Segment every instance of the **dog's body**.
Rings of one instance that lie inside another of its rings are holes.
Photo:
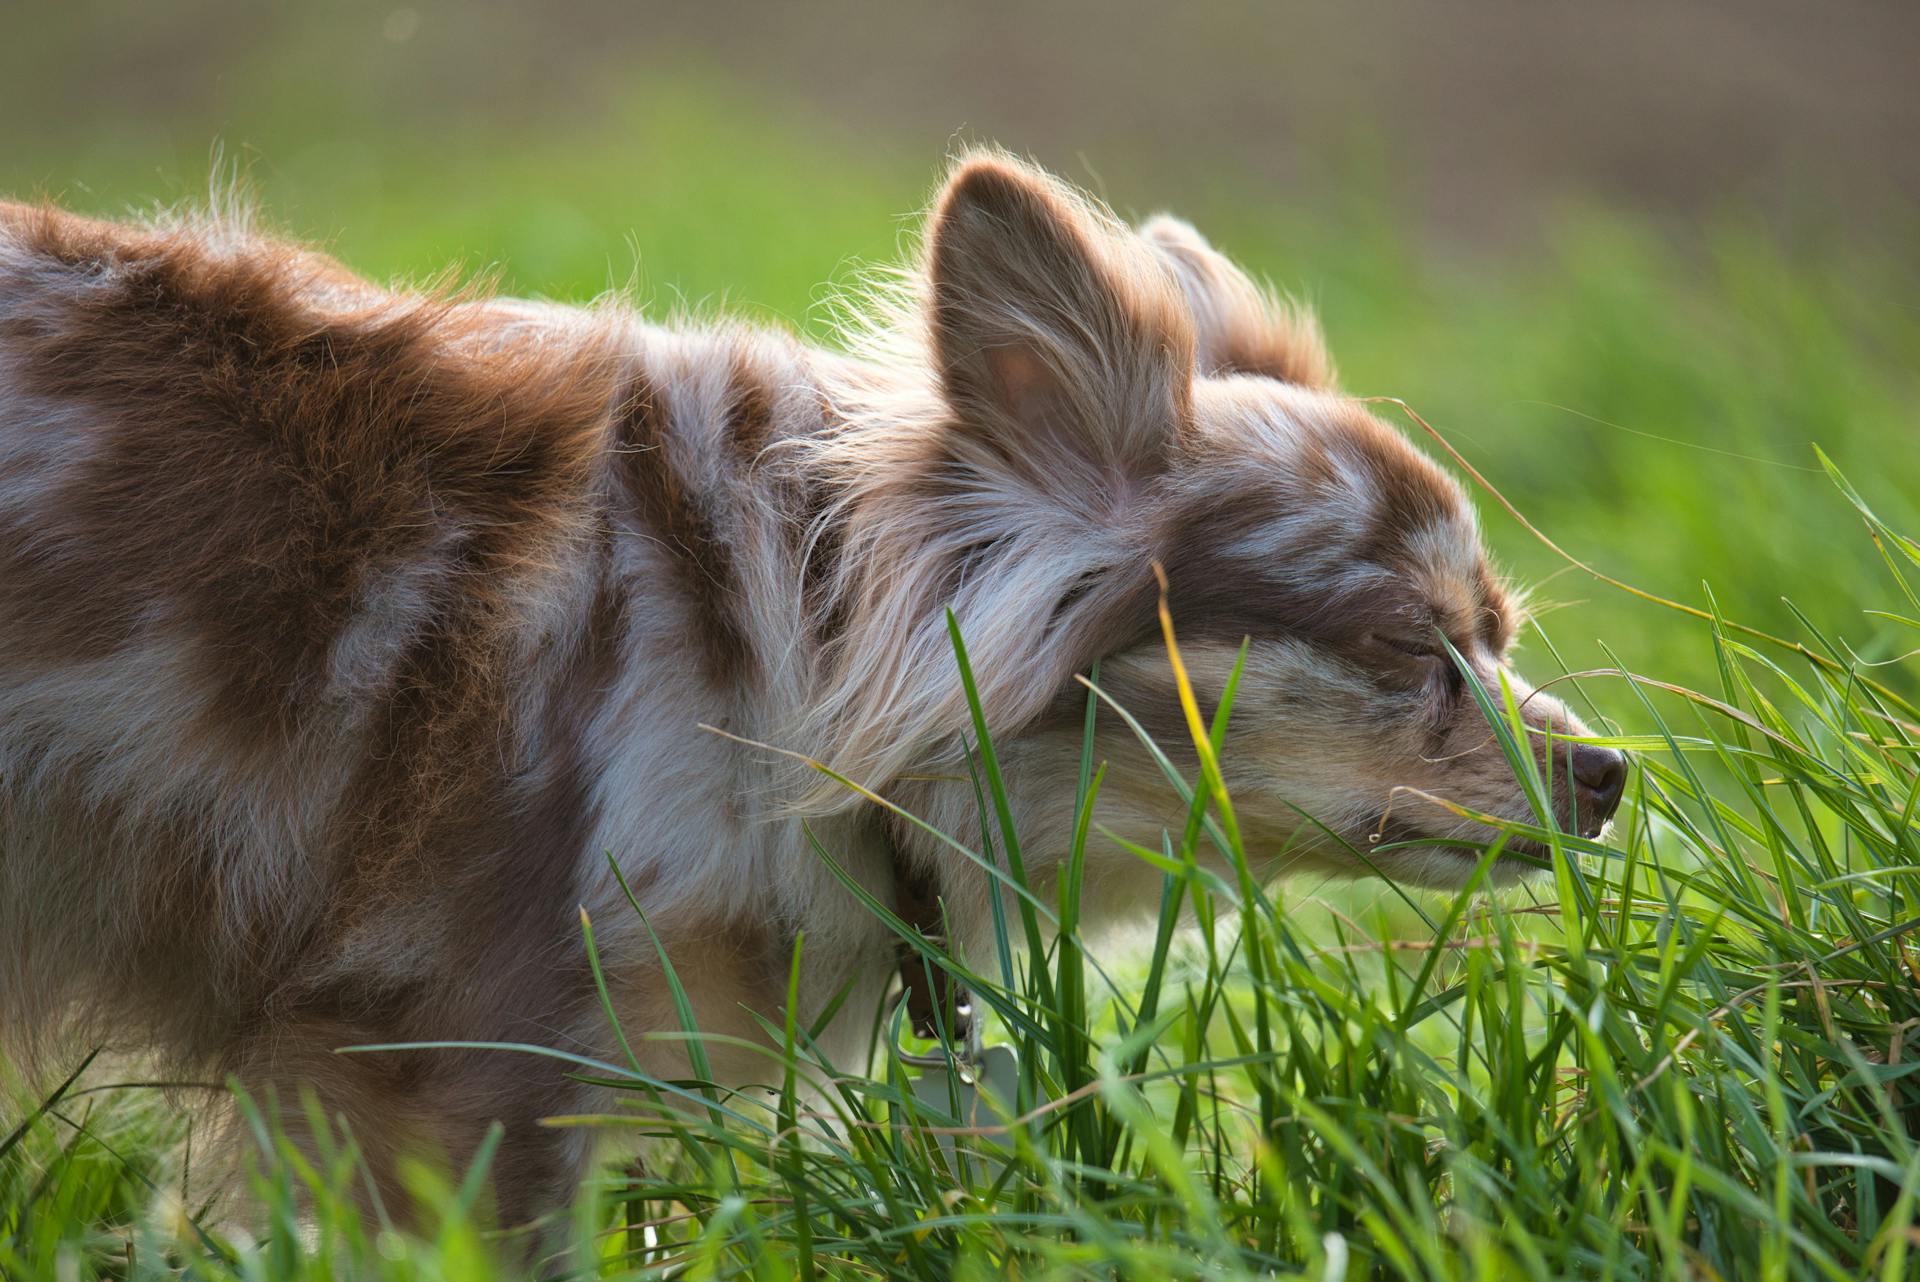
[[[805,931],[809,1002],[855,984],[830,1052],[855,1065],[893,969],[895,941],[823,868],[800,824],[883,899],[907,876],[929,879],[964,937],[986,918],[984,879],[964,860],[748,739],[811,754],[956,834],[978,831],[973,789],[955,748],[966,717],[943,614],[952,605],[969,645],[1037,877],[1046,882],[1068,843],[1087,665],[1170,746],[1183,739],[1155,636],[1153,563],[1165,563],[1173,615],[1202,696],[1216,698],[1242,636],[1253,637],[1226,758],[1244,828],[1261,854],[1341,868],[1339,840],[1450,834],[1451,815],[1394,793],[1402,784],[1520,819],[1526,804],[1434,636],[1437,628],[1491,680],[1515,626],[1457,488],[1398,436],[1334,393],[1318,338],[1176,222],[1130,232],[1039,173],[990,156],[956,170],[933,217],[918,293],[850,356],[743,329],[654,329],[624,311],[391,296],[317,257],[215,223],[131,228],[0,206],[0,1016],[13,1035],[128,1041],[259,1084],[311,1086],[352,1121],[380,1171],[413,1144],[463,1155],[495,1117],[508,1124],[499,1179],[508,1216],[561,1194],[581,1154],[534,1119],[588,1105],[547,1061],[480,1050],[337,1056],[339,1046],[429,1039],[607,1047],[577,916],[589,912],[628,1028],[674,1026],[655,951],[606,862],[616,859],[710,1030],[755,1035],[749,1010],[776,1014],[796,933]],[[1104,719],[1101,826],[1153,846],[1178,803],[1129,732]],[[1618,770],[1542,742],[1562,819],[1593,829],[1619,799]],[[1088,868],[1093,908],[1120,916],[1157,889],[1157,875],[1114,845]],[[1410,880],[1455,881],[1472,860],[1436,847],[1381,857]],[[1536,695],[1526,711],[1542,730],[1580,732],[1563,707]]]

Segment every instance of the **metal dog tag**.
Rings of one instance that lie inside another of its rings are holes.
[[[938,1118],[952,1117],[959,1128],[967,1128],[965,1149],[960,1143],[961,1136],[944,1132],[942,1120],[929,1119],[936,1130],[934,1137],[952,1172],[975,1185],[996,1179],[1010,1157],[1006,1120],[1013,1117],[1018,1088],[1018,1059],[1012,1046],[994,1045],[982,1048],[974,1058],[956,1060],[953,1072],[936,1070],[922,1073],[911,1082],[915,1099]],[[994,1161],[993,1149],[1005,1154]]]

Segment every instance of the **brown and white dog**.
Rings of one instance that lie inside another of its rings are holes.
[[[741,326],[656,327],[626,310],[389,293],[230,218],[113,226],[40,207],[0,206],[0,1013],[18,1054],[95,1041],[137,1048],[260,1086],[309,1087],[352,1122],[379,1173],[414,1145],[461,1157],[497,1117],[508,1128],[497,1175],[507,1217],[564,1195],[585,1153],[536,1118],[593,1106],[545,1060],[477,1050],[337,1056],[345,1044],[471,1039],[607,1049],[576,912],[590,912],[629,1029],[676,1026],[655,954],[606,863],[617,859],[710,1031],[754,1036],[750,1011],[776,1012],[796,932],[806,932],[807,993],[817,1006],[851,979],[857,995],[828,1045],[854,1064],[895,965],[895,941],[818,862],[801,823],[883,899],[924,878],[966,935],[988,915],[980,870],[902,822],[739,738],[809,753],[955,834],[978,833],[975,795],[957,746],[967,718],[943,611],[958,614],[1036,877],[1047,882],[1069,844],[1087,666],[1171,748],[1184,740],[1155,620],[1157,561],[1201,698],[1217,697],[1242,637],[1252,638],[1225,756],[1231,790],[1254,852],[1339,871],[1380,831],[1401,843],[1474,829],[1408,789],[1522,820],[1530,810],[1439,636],[1495,683],[1517,623],[1456,484],[1336,387],[1316,330],[1170,218],[1133,231],[1055,180],[998,153],[956,165],[935,205],[916,270],[839,353]],[[1622,795],[1620,754],[1556,739],[1583,727],[1512,672],[1563,824],[1596,833]],[[1150,847],[1181,807],[1134,736],[1108,716],[1096,745],[1110,766],[1095,822]],[[1158,872],[1099,841],[1088,862],[1088,910],[1114,920],[1158,899]],[[1458,883],[1472,856],[1416,843],[1378,854],[1380,870],[1414,883]],[[679,1050],[643,1048],[661,1073],[684,1072]]]

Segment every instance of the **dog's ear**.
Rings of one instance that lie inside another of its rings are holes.
[[[1254,374],[1321,390],[1331,390],[1337,380],[1317,322],[1309,311],[1289,305],[1262,288],[1214,248],[1188,222],[1161,214],[1140,227],[1140,235],[1174,271],[1183,292],[1197,332],[1197,360],[1200,371],[1209,374]]]
[[[1159,468],[1189,412],[1195,335],[1172,273],[1128,231],[1056,180],[1011,158],[993,153],[961,161],[941,193],[930,227],[926,259],[931,348],[947,400],[969,433],[1023,470],[1044,478],[1136,476]]]

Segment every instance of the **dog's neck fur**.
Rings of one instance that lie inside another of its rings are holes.
[[[870,988],[900,944],[822,865],[831,856],[916,928],[979,951],[987,934],[982,872],[939,852],[852,790],[788,756],[798,752],[863,786],[886,791],[894,759],[930,755],[924,726],[958,746],[965,721],[959,676],[941,609],[993,533],[982,525],[941,530],[925,517],[908,528],[919,538],[934,529],[933,547],[873,547],[903,524],[866,506],[937,502],[947,426],[937,387],[884,363],[801,346],[785,335],[744,329],[680,332],[621,321],[616,396],[608,418],[606,495],[614,541],[594,593],[643,580],[656,609],[666,584],[682,618],[638,622],[631,637],[634,661],[592,717],[605,762],[588,773],[607,782],[593,847],[615,852],[628,881],[658,879],[663,902],[703,905],[725,919],[781,922],[802,933],[814,966],[842,981],[858,972]],[[726,860],[651,847],[661,829],[727,847]],[[603,915],[620,913],[622,895],[609,872],[592,882],[587,901]],[[661,672],[678,672],[673,712],[661,717]],[[877,724],[889,738],[871,742],[857,733]],[[730,828],[722,842],[711,828],[716,815]],[[972,843],[972,825],[953,834]]]
[[[885,788],[887,763],[860,757],[874,748],[847,733],[873,719],[876,695],[910,706],[934,686],[953,709],[961,687],[937,601],[914,597],[951,588],[960,563],[947,561],[902,581],[900,560],[862,553],[861,537],[874,538],[865,470],[846,463],[900,437],[873,419],[876,404],[914,407],[931,421],[938,393],[874,362],[805,347],[783,334],[743,329],[678,331],[607,317],[614,375],[600,482],[610,540],[584,546],[575,613],[625,599],[623,659],[589,704],[555,690],[566,715],[584,716],[592,761],[583,773],[599,782],[592,849],[612,852],[629,884],[663,905],[695,906],[713,922],[786,923],[785,935],[758,944],[782,967],[795,934],[806,933],[805,952],[830,992],[857,974],[868,989],[883,984],[898,943],[823,866],[829,856],[878,896],[926,931],[939,925],[929,901],[967,871],[910,858],[888,830],[882,810],[787,754],[803,754],[867,787]],[[630,917],[611,867],[589,874],[582,900],[598,922]],[[900,664],[898,619],[918,611],[916,670]],[[889,751],[925,751],[926,744],[887,742]],[[913,445],[933,460],[938,439]],[[985,922],[956,922],[964,939]],[[779,986],[737,996],[750,1004]],[[906,713],[880,719],[905,730]],[[956,742],[964,720],[946,722]]]

